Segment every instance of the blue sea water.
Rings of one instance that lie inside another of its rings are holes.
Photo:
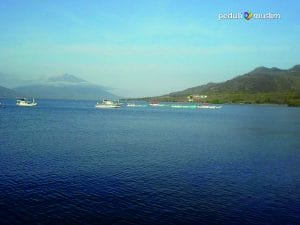
[[[17,107],[13,100],[5,100],[5,107],[0,108],[0,224],[169,224],[255,224],[288,225],[300,224],[300,108],[290,108],[282,106],[225,105],[220,109],[176,109],[168,107],[147,107],[104,110],[94,108],[95,102],[85,101],[67,101],[39,100],[39,105],[34,108]]]

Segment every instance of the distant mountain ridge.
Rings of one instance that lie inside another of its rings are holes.
[[[87,81],[77,77],[71,74],[62,74],[64,75],[52,77],[48,78],[48,81],[51,82],[58,82],[75,83],[88,83]]]
[[[188,96],[197,95],[207,95],[208,97],[203,101],[219,103],[231,102],[242,103],[272,103],[287,104],[291,101],[295,101],[300,103],[300,65],[295,66],[286,70],[274,67],[270,68],[264,67],[259,67],[247,73],[221,83],[211,83],[186,89],[186,90],[171,93],[163,96],[153,97],[153,98],[165,101],[186,101]]]
[[[275,67],[271,68],[259,67],[250,72],[227,81],[219,83],[209,83],[205,85],[198,86],[181,91],[172,93],[169,95],[192,94],[201,94],[224,93],[261,93],[272,92],[293,91],[300,90],[300,65],[296,65],[290,69],[286,70],[279,69]]]
[[[51,77],[47,79],[35,80],[20,86],[11,89],[7,89],[1,88],[2,92],[0,93],[0,97],[21,97],[19,96],[51,99],[63,99],[86,100],[109,99],[115,99],[119,98],[119,97],[111,93],[105,88],[102,86],[90,83],[87,81],[70,74],[62,74],[64,75]]]

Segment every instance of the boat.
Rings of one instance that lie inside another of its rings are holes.
[[[30,101],[25,98],[19,98],[21,99],[17,99],[16,105],[26,107],[32,107],[37,105],[37,104],[34,99],[34,97],[32,101]]]
[[[218,109],[223,107],[221,106],[207,105],[199,105],[198,108],[201,109]]]
[[[196,109],[197,107],[197,105],[171,105],[171,108],[175,108],[190,109]]]
[[[120,108],[121,106],[119,102],[115,102],[110,100],[103,100],[102,102],[98,102],[95,106],[97,108],[107,109],[110,108]]]
[[[164,104],[160,104],[158,101],[152,100],[154,101],[151,101],[149,105],[155,107],[159,107],[164,106]]]
[[[134,103],[127,103],[127,107],[135,107],[138,106]]]
[[[146,107],[146,105],[142,105],[133,103],[127,103],[127,107]]]

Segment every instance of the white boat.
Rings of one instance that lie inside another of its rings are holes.
[[[107,109],[110,108],[120,108],[121,106],[120,104],[113,101],[107,100],[103,100],[102,102],[98,102],[95,106],[97,108]]]
[[[136,104],[132,103],[127,103],[127,107],[136,107]]]
[[[221,106],[207,105],[199,105],[198,108],[203,109],[218,109],[223,107]]]
[[[32,107],[37,105],[37,104],[34,99],[34,97],[32,101],[30,101],[25,98],[20,98],[22,99],[17,99],[16,105],[26,107]]]
[[[197,105],[171,105],[171,108],[175,108],[190,109],[196,109],[197,107]]]
[[[133,103],[127,103],[127,107],[144,107],[147,105],[141,105]]]
[[[160,107],[164,106],[164,104],[152,103],[151,103],[148,105],[155,107]]]
[[[164,104],[160,104],[159,102],[154,100],[155,101],[151,101],[149,105],[155,107],[160,107],[164,106]]]

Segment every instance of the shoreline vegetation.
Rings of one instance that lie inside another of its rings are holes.
[[[206,99],[200,100],[196,100],[190,101],[188,100],[189,96],[187,95],[176,96],[172,96],[168,95],[155,97],[135,98],[125,99],[129,101],[134,100],[152,101],[167,102],[171,102],[196,103],[201,104],[205,103],[212,104],[256,104],[286,105],[290,107],[300,107],[300,92],[289,92],[285,93],[257,93],[253,94],[249,93],[236,93],[218,94],[208,95]]]

